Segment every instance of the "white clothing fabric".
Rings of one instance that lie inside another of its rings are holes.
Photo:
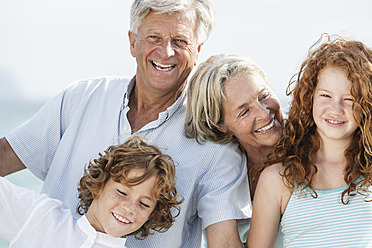
[[[44,181],[43,192],[54,198],[61,199],[70,209],[75,209],[77,205],[77,183],[83,173],[83,168],[89,160],[98,157],[98,153],[103,151],[110,145],[125,142],[131,135],[131,128],[127,117],[129,97],[135,83],[135,78],[108,77],[82,81],[72,85],[45,105],[34,117],[7,135],[6,138],[20,159],[35,175]],[[158,119],[148,124],[134,134],[144,137],[148,143],[156,145],[173,158],[176,164],[177,191],[185,200],[181,206],[181,214],[177,217],[173,226],[166,233],[158,233],[143,240],[137,240],[129,236],[126,245],[130,247],[186,247],[194,248],[200,247],[201,237],[201,230],[212,224],[226,220],[247,218],[251,217],[251,210],[246,166],[246,162],[236,144],[229,144],[223,145],[210,142],[200,145],[193,139],[186,138],[184,134],[185,104],[185,93],[182,93],[178,100],[164,112],[160,113]]]
[[[90,224],[85,215],[82,216],[78,219],[73,217],[71,210],[66,208],[61,201],[50,198],[44,194],[40,195],[31,190],[19,187],[9,182],[6,178],[0,177],[0,235],[10,241],[10,248],[67,248],[65,247],[74,248],[125,248],[125,238],[115,238],[103,233],[98,233]]]

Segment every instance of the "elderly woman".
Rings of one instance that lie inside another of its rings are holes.
[[[257,181],[256,177],[262,168],[262,163],[282,136],[282,129],[283,115],[279,100],[267,82],[265,75],[260,67],[249,59],[241,55],[220,54],[211,57],[200,65],[190,81],[187,96],[186,128],[185,132],[187,137],[194,138],[200,143],[208,140],[218,143],[238,142],[247,157],[248,176],[250,184],[250,195],[253,200]],[[239,226],[246,229],[242,241],[246,238],[248,227]],[[276,246],[281,248],[279,239]]]

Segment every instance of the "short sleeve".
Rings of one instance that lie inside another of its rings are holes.
[[[36,176],[40,179],[44,181],[45,178],[51,164],[64,132],[67,128],[70,117],[74,111],[72,110],[79,100],[79,95],[81,96],[79,88],[83,86],[78,84],[77,85],[73,84],[62,92],[50,100],[30,119],[5,136],[10,145],[24,165]]]
[[[210,225],[219,222],[232,219],[246,219],[251,217],[251,204],[248,181],[245,156],[236,149],[232,149],[231,146],[223,146],[225,151],[216,153],[207,170],[200,180],[199,187],[198,213],[202,221],[203,230]]]

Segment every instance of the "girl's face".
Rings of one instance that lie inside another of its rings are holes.
[[[230,132],[236,137],[241,145],[246,148],[250,146],[259,147],[271,146],[275,145],[282,136],[282,128],[280,124],[282,120],[282,114],[279,100],[266,82],[261,76],[242,72],[234,76],[226,82],[225,89],[226,99],[224,105],[224,123],[220,131]]]
[[[361,120],[361,115],[358,111],[353,111],[353,104],[354,100],[350,93],[351,82],[347,77],[345,72],[340,68],[332,66],[327,66],[319,73],[318,82],[315,91],[313,105],[313,117],[319,134],[322,140],[328,139],[345,141],[349,142],[354,132],[358,128],[358,124]],[[354,118],[353,114],[355,114],[356,120]]]
[[[97,231],[109,234],[110,236],[119,237],[129,234],[139,229],[151,216],[151,214],[156,206],[157,200],[154,196],[154,189],[156,181],[156,176],[152,176],[151,178],[135,186],[127,186],[109,179],[93,201],[86,215],[90,223]],[[134,178],[142,175],[143,170],[137,169],[132,169],[128,175],[128,178]]]

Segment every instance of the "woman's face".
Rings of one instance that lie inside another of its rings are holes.
[[[224,104],[224,123],[221,129],[225,132],[231,132],[238,140],[241,145],[245,148],[251,146],[257,147],[274,146],[282,136],[282,128],[280,124],[282,121],[282,114],[279,100],[264,79],[259,75],[254,75],[244,72],[236,75],[227,81],[225,87],[225,92],[226,100]]]

